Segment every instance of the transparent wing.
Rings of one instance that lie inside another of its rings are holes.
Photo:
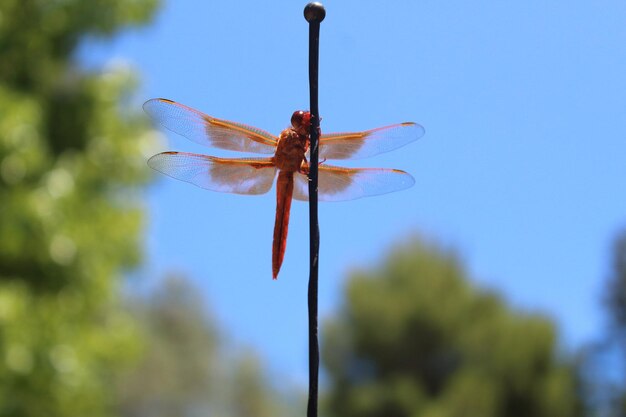
[[[194,184],[199,187],[214,191],[241,194],[263,194],[270,190],[276,173],[276,168],[270,158],[243,158],[239,159],[221,158],[198,154],[178,152],[163,152],[152,157],[147,161],[150,167],[173,178]]]
[[[327,159],[358,159],[368,157],[396,149],[416,140],[424,135],[425,131],[421,125],[411,122],[404,122],[406,123],[397,124],[361,132],[322,134],[320,140],[319,156],[320,160]]]
[[[318,187],[318,201],[343,201],[384,194],[405,189],[411,187],[415,181],[411,175],[401,170],[380,168],[346,168],[323,164],[319,166]],[[296,173],[295,180],[293,198],[304,201],[308,201],[308,178],[305,174]]]
[[[212,117],[186,106],[167,99],[158,98],[147,101],[143,106],[146,113],[155,121],[172,131],[183,136],[192,141],[206,146],[235,151],[268,154],[274,154],[277,138],[266,131],[242,124]]]

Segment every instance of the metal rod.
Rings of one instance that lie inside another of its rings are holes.
[[[310,111],[311,115],[310,138],[309,185],[310,269],[308,290],[309,336],[309,395],[307,409],[307,417],[317,417],[318,413],[319,358],[318,325],[318,277],[319,243],[318,202],[318,187],[319,135],[318,82],[319,54],[319,40],[320,24],[325,16],[324,7],[319,2],[308,3],[304,10],[305,19],[309,22],[309,73],[310,95]]]

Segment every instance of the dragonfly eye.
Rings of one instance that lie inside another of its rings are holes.
[[[295,111],[292,116],[291,121],[292,126],[297,129],[302,128],[305,121],[305,112],[303,111]]]
[[[311,114],[306,111],[297,111],[292,114],[291,124],[298,134],[303,135],[308,135],[311,123]]]

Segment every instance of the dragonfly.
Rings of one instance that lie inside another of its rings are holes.
[[[243,124],[213,117],[171,100],[159,98],[148,100],[143,107],[146,113],[157,123],[169,130],[197,143],[222,150],[271,155],[267,157],[226,158],[194,153],[170,151],[157,154],[148,160],[148,165],[159,172],[208,190],[238,194],[255,195],[267,193],[271,188],[277,176],[276,189],[277,203],[272,248],[272,278],[277,279],[285,254],[292,199],[308,202],[309,170],[309,157],[311,114],[307,111],[294,111],[291,120],[291,125],[275,136],[263,130]],[[405,171],[385,168],[349,168],[326,164],[326,160],[358,159],[368,157],[399,148],[420,138],[425,132],[423,127],[413,122],[406,122],[359,132],[321,134],[319,140],[318,201],[343,201],[384,194],[409,188],[415,183],[414,178]]]

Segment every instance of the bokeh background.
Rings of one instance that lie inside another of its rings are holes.
[[[328,0],[321,34],[320,104],[323,132],[367,129],[403,121],[416,121],[426,128],[426,136],[400,150],[346,165],[403,168],[417,179],[413,189],[379,197],[321,206],[320,308],[323,357],[322,392],[323,416],[626,416],[626,198],[623,193],[626,175],[626,5],[619,1],[583,2],[392,2]],[[200,146],[152,126],[140,107],[149,97],[167,97],[217,117],[244,122],[278,134],[294,110],[308,108],[307,29],[299,2],[213,2],[138,0],[2,0],[0,14],[0,416],[284,416],[304,413],[307,373],[308,208],[294,202],[286,257],[278,282],[271,279],[271,242],[275,205],[274,194],[252,197],[213,193],[152,173],[144,162],[157,151],[174,150],[234,156]]]

